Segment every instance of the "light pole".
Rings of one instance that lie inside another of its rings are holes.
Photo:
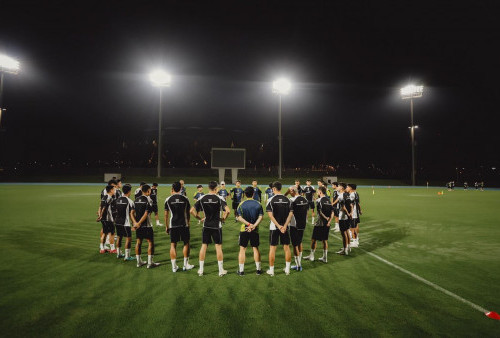
[[[410,129],[411,133],[412,160],[412,185],[415,186],[416,184],[415,160],[415,129],[419,127],[414,125],[413,110],[413,99],[422,97],[423,93],[423,86],[408,85],[400,89],[401,97],[403,99],[410,99],[411,123]]]
[[[1,125],[1,121],[3,109],[2,103],[3,93],[3,83],[4,75],[5,73],[14,74],[18,74],[20,67],[20,65],[18,61],[14,59],[3,54],[0,54],[0,127]]]
[[[162,70],[158,70],[151,72],[149,77],[152,85],[159,88],[159,109],[158,116],[159,120],[158,135],[158,150],[157,171],[157,177],[161,177],[161,164],[162,142],[162,91],[163,87],[169,87],[171,82],[171,76],[167,73]]]
[[[282,179],[282,129],[281,125],[282,103],[282,96],[288,94],[291,87],[291,83],[286,79],[279,79],[273,82],[273,93],[277,94],[279,98],[279,109],[278,124],[279,133],[278,137],[279,143],[279,179]]]

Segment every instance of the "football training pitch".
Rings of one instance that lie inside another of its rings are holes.
[[[1,288],[0,307],[0,329],[3,336],[213,336],[402,336],[499,336],[500,322],[486,317],[480,310],[500,311],[500,220],[499,213],[500,191],[457,190],[438,195],[438,188],[374,188],[358,188],[363,211],[360,228],[360,248],[354,248],[348,257],[334,254],[341,246],[339,235],[331,231],[328,263],[303,261],[304,270],[285,276],[283,250],[278,247],[275,267],[277,276],[256,275],[251,249],[247,249],[245,277],[236,275],[239,229],[232,212],[223,229],[224,266],[230,274],[218,278],[214,245],[209,246],[205,266],[205,276],[196,275],[202,230],[195,219],[191,220],[191,261],[196,267],[192,271],[172,273],[169,254],[170,241],[162,228],[155,226],[156,260],[161,266],[155,269],[137,268],[134,261],[124,262],[112,254],[99,254],[98,236],[101,225],[95,222],[101,186],[37,185],[0,185]],[[263,269],[268,269],[268,219],[267,214],[260,228]],[[159,189],[159,207],[163,224],[163,202],[171,188],[162,184]],[[304,256],[308,255],[312,228],[309,223],[304,236]],[[191,202],[195,189],[190,187],[187,194]],[[179,245],[178,260],[182,264],[182,253]],[[319,243],[316,257],[322,255]],[[143,243],[143,259],[147,250]]]

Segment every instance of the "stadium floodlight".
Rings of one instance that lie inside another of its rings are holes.
[[[171,75],[162,70],[156,70],[152,72],[148,75],[152,85],[159,88],[159,112],[158,114],[159,118],[158,131],[158,142],[157,147],[158,151],[157,168],[157,177],[161,177],[161,165],[162,143],[162,91],[163,87],[170,87],[171,81]]]
[[[411,122],[411,126],[409,128],[411,132],[411,138],[412,160],[412,174],[411,172],[412,180],[412,185],[415,186],[416,184],[415,158],[415,130],[419,127],[414,125],[413,112],[413,99],[422,97],[423,93],[423,86],[421,85],[418,86],[413,84],[410,84],[400,89],[400,93],[403,100],[410,99]]]
[[[2,111],[4,111],[2,104],[3,90],[3,83],[4,75],[5,73],[14,74],[18,74],[18,73],[20,69],[20,62],[6,55],[2,54],[0,54],[0,127],[1,125]]]
[[[291,88],[291,83],[287,79],[281,78],[282,79],[275,80],[273,83],[273,93],[275,93],[281,95],[287,95],[289,92]]]
[[[0,54],[0,72],[4,73],[18,74],[18,73],[20,69],[20,62],[6,55],[2,54]]]
[[[162,70],[156,70],[152,72],[151,72],[149,76],[151,82],[153,86],[158,87],[169,87],[171,83],[171,75]]]
[[[277,94],[279,98],[279,133],[278,137],[279,141],[279,169],[278,167],[279,173],[279,179],[282,179],[282,133],[281,124],[282,102],[282,96],[288,94],[291,88],[291,83],[287,79],[281,78],[273,81],[272,89],[273,93]]]

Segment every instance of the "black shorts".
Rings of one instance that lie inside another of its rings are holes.
[[[260,238],[259,233],[255,231],[249,232],[243,231],[245,232],[240,232],[239,237],[239,246],[246,248],[248,246],[248,242],[250,242],[251,247],[259,247],[260,243]]]
[[[152,227],[140,226],[136,231],[136,237],[137,239],[141,239],[154,240],[154,232]]]
[[[232,205],[232,209],[235,210],[237,209],[240,203],[241,202],[234,202],[233,200]]]
[[[315,205],[314,201],[308,201],[309,205],[309,209],[313,209],[314,211],[315,207],[314,203]]]
[[[116,224],[116,232],[117,236],[122,237],[131,237],[131,227],[129,226],[127,226]]]
[[[304,230],[300,230],[295,227],[290,227],[290,232],[291,242],[294,247],[299,246],[302,242],[303,238]]]
[[[152,212],[157,213],[158,213],[158,204],[154,203],[152,206]]]
[[[222,244],[222,229],[220,228],[216,229],[214,228],[208,228],[204,227],[202,231],[202,243],[205,244],[210,244],[212,243],[212,239],[215,244]]]
[[[312,235],[312,239],[320,241],[323,241],[328,240],[329,232],[330,227],[324,226],[314,226]]]
[[[339,227],[340,231],[347,231],[350,227],[351,220],[347,219],[349,220],[339,220]]]
[[[186,244],[190,242],[190,231],[188,227],[187,227],[181,226],[183,227],[175,227],[170,229],[170,233],[171,243],[176,243],[180,241],[184,242],[184,244]]]
[[[359,222],[359,218],[355,218],[351,219],[351,223],[350,226],[352,228],[356,228]]]
[[[101,221],[102,225],[102,230],[104,234],[106,234],[111,233],[113,236],[115,232],[115,227],[113,222],[109,221],[103,221],[105,220]]]
[[[338,208],[334,208],[333,210],[334,214],[335,217],[339,217],[339,209]]]
[[[281,231],[277,229],[275,230],[270,230],[270,234],[269,238],[271,247],[272,246],[277,246],[278,244],[285,245],[289,245],[290,243],[290,239],[289,230],[288,227],[285,233],[281,233]]]

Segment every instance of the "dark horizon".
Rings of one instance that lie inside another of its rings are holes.
[[[417,148],[417,167],[433,176],[454,172],[459,167],[487,170],[500,165],[495,117],[499,88],[496,84],[499,70],[495,43],[500,36],[496,23],[500,6],[490,1],[440,3],[368,2],[364,4],[290,3],[286,6],[263,3],[243,5],[164,3],[122,3],[68,5],[62,2],[1,1],[0,12],[7,13],[0,22],[0,51],[21,61],[21,74],[5,76],[1,140],[0,165],[7,168],[19,162],[61,163],[70,159],[76,163],[131,157],[140,164],[151,158],[157,133],[158,91],[148,83],[147,73],[160,65],[172,74],[172,87],[165,89],[164,124],[166,160],[177,166],[192,158],[206,158],[209,147],[246,147],[253,160],[270,165],[277,161],[277,97],[271,93],[271,81],[278,76],[288,76],[293,84],[291,94],[283,98],[284,165],[307,166],[320,163],[407,169],[410,165],[410,103],[399,98],[399,88],[409,83],[424,84],[424,96],[414,102]]]

